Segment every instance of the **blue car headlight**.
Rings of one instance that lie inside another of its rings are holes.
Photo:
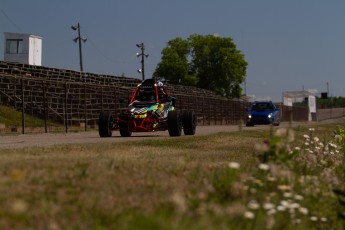
[[[253,115],[249,114],[247,115],[248,119],[251,119],[253,117],[251,116]]]
[[[269,115],[268,113],[268,117],[270,120],[273,116],[273,114],[271,112]]]

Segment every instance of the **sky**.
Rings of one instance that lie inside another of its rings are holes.
[[[256,100],[268,99],[281,103],[283,91],[296,91],[312,89],[319,93],[328,92],[330,96],[345,97],[345,0],[199,0],[100,0],[96,1],[76,0],[0,0],[0,61],[4,56],[4,32],[23,33],[37,35],[43,37],[43,47],[42,66],[80,71],[78,44],[72,41],[78,34],[70,28],[79,22],[81,26],[81,36],[88,39],[82,46],[84,71],[97,74],[122,75],[141,79],[141,74],[136,71],[141,68],[141,58],[135,55],[140,51],[136,44],[145,43],[145,54],[149,55],[145,60],[145,77],[150,78],[161,58],[161,52],[166,46],[168,41],[180,36],[183,40],[194,34],[206,35],[211,34],[223,37],[231,37],[248,62],[246,79],[242,91]]]

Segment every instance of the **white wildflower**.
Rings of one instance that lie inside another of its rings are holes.
[[[314,216],[312,216],[311,215],[310,220],[315,222],[316,220],[317,222],[318,218]]]
[[[285,200],[283,200],[279,203],[286,208],[289,208],[290,206],[290,202]]]
[[[239,169],[240,168],[240,164],[237,162],[230,162],[228,166],[229,166],[229,168],[235,169]]]
[[[269,165],[261,163],[260,165],[259,163],[259,169],[264,171],[268,171],[269,169]]]
[[[319,138],[318,137],[314,137],[314,142],[319,142]]]
[[[303,207],[300,207],[299,210],[299,212],[305,215],[308,215],[309,212],[307,208]]]
[[[325,217],[323,217],[319,219],[323,222],[327,222],[327,218]]]
[[[288,133],[288,139],[287,137],[288,141],[289,143],[290,141],[290,143],[294,141],[295,139],[295,134],[293,130],[289,130]]]
[[[280,128],[276,130],[276,136],[283,137],[287,136],[287,134],[288,130],[285,128]]]
[[[267,212],[268,215],[272,215],[276,213],[276,211],[273,207],[273,209],[269,209]]]
[[[283,191],[290,191],[291,190],[291,186],[287,185],[279,185],[277,186],[278,190]]]
[[[282,205],[279,205],[277,208],[278,211],[282,211],[282,212],[286,210],[286,207]]]
[[[292,209],[296,209],[300,207],[300,204],[296,203],[292,203],[291,205],[290,203],[290,208]]]
[[[263,142],[261,143],[256,143],[254,146],[255,150],[260,153],[263,153],[268,151],[269,149],[269,145],[267,143],[263,143]]]
[[[267,210],[274,209],[275,207],[275,205],[271,203],[264,203],[263,206],[264,209]]]
[[[247,211],[244,213],[244,217],[247,219],[254,219],[255,215],[253,212]]]
[[[172,201],[175,205],[177,209],[181,212],[185,212],[187,208],[186,205],[186,201],[182,194],[176,192],[172,195],[171,199]]]
[[[331,142],[330,141],[329,145],[334,148],[337,148],[337,145]]]
[[[303,196],[301,195],[296,194],[294,197],[295,200],[300,200],[298,201],[303,200]]]
[[[256,210],[260,208],[260,206],[258,202],[254,200],[250,201],[248,204],[248,208],[254,210]]]
[[[277,181],[276,177],[272,176],[268,176],[267,179],[268,181],[272,182]]]
[[[303,136],[305,139],[309,139],[310,138],[309,135],[304,134]]]
[[[283,197],[288,198],[292,197],[292,193],[288,192],[284,192],[283,195]]]
[[[326,145],[324,150],[327,151],[329,150],[329,145],[328,144]]]
[[[300,151],[302,149],[299,147],[295,147],[296,152],[297,151]]]
[[[335,137],[334,137],[336,141],[341,142],[342,140],[342,136],[340,135],[335,135]]]
[[[308,130],[312,132],[316,130],[313,128],[308,128],[310,129]]]

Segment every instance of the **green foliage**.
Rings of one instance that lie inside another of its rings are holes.
[[[316,98],[316,102],[319,107],[324,108],[340,108],[345,107],[345,98],[343,97],[330,97],[326,99],[318,98]]]
[[[225,202],[235,198],[233,194],[232,187],[233,184],[237,181],[239,173],[238,170],[229,168],[219,170],[215,170],[212,174],[210,179],[209,179],[212,184],[213,188],[214,186],[214,190],[211,194],[211,198],[212,197],[218,202]]]
[[[341,108],[345,107],[345,98],[343,97],[330,97],[325,99],[323,98],[316,97],[316,103],[319,108]],[[303,101],[299,102],[294,102],[294,105],[303,106],[308,106],[308,101],[306,97]]]
[[[222,96],[231,98],[238,97],[242,94],[242,89],[240,85],[245,79],[247,63],[244,59],[244,55],[237,49],[235,44],[231,38],[222,38],[217,36],[211,35],[202,36],[202,35],[193,34],[186,40],[179,38],[169,41],[167,47],[162,50],[162,60],[158,65],[153,75],[156,78],[162,77],[168,80],[179,82],[183,84],[192,85],[205,89],[211,90]]]
[[[343,186],[338,188],[335,188],[333,191],[336,196],[337,196],[338,200],[337,208],[338,212],[338,217],[344,220],[344,225],[345,223],[345,186],[343,183]],[[343,150],[345,147],[345,129],[342,127],[338,126],[335,131],[335,138],[336,142],[342,147]],[[338,170],[341,178],[345,181],[345,152],[343,153],[344,155],[343,164],[338,167]]]
[[[276,133],[273,133],[273,129],[271,129],[270,138],[261,143],[257,143],[256,147],[258,154],[261,163],[275,162],[277,163],[288,164],[293,157],[296,153],[291,150],[290,144],[294,139],[294,135],[292,130],[288,129],[280,129],[276,130]]]
[[[345,183],[344,185],[345,174],[338,174],[337,171],[345,172],[345,157],[343,149],[344,145],[342,136],[345,136],[345,131],[339,127],[335,130],[336,136],[330,136],[322,142],[315,134],[315,128],[309,128],[309,134],[305,134],[298,138],[301,142],[301,146],[297,146],[292,150],[292,146],[295,134],[284,129],[278,129],[268,140],[264,141],[264,145],[260,145],[256,148],[262,163],[259,166],[259,171],[253,179],[248,181],[248,186],[255,189],[255,193],[259,193],[262,199],[261,204],[268,201],[277,209],[267,210],[267,214],[274,212],[276,223],[275,228],[280,229],[290,225],[288,222],[297,224],[301,229],[316,228],[316,224],[321,229],[331,224],[336,229],[341,229],[344,223],[345,215],[344,211],[345,205]],[[285,216],[283,222],[278,219],[282,217],[275,211],[283,212],[288,208],[290,211],[290,216]],[[267,191],[275,195],[267,200]],[[322,196],[322,203],[317,204]],[[260,199],[256,194],[256,202]],[[252,209],[248,212],[258,212]],[[258,208],[261,202],[258,202]],[[332,194],[336,195],[337,199]]]
[[[343,147],[345,147],[345,129],[343,127],[339,126],[337,127],[336,128],[334,132],[335,136],[335,138],[336,140],[338,144],[339,144]]]
[[[176,38],[168,42],[168,46],[162,51],[162,60],[158,65],[154,73],[154,77],[163,77],[168,80],[175,82],[179,82],[183,84],[194,85],[198,82],[195,76],[189,74],[189,68],[187,60],[187,56],[189,52],[189,43],[181,38]]]

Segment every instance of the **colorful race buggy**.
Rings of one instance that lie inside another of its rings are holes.
[[[133,132],[146,132],[163,131],[168,130],[170,136],[180,136],[183,129],[184,135],[194,135],[196,130],[197,120],[195,113],[192,111],[179,111],[175,109],[175,101],[176,99],[168,94],[162,82],[151,79],[147,79],[137,86],[129,102],[128,110],[116,116],[111,111],[102,111],[99,116],[99,133],[100,137],[112,137],[112,131],[119,130],[121,136],[126,137],[130,137]]]

